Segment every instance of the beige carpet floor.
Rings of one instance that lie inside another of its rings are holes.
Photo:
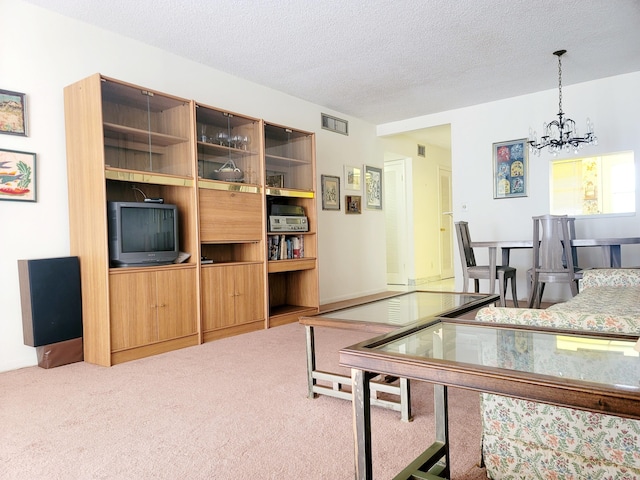
[[[347,401],[323,396],[312,400],[307,397],[304,328],[296,323],[201,345],[107,368],[81,362],[52,369],[34,367],[0,373],[0,478],[5,480],[40,479],[315,479],[350,480],[354,478],[354,463],[351,404]],[[397,412],[372,407],[373,470],[375,479],[390,479],[434,440],[432,387],[426,383],[412,382],[414,422],[401,422]],[[478,393],[450,388],[452,479],[474,480],[485,478],[484,471],[476,466],[480,456],[480,422]],[[370,334],[317,328],[318,368],[337,370],[337,350],[371,336]]]

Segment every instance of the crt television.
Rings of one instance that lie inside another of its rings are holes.
[[[144,202],[108,202],[109,248],[110,265],[116,267],[137,266],[170,264],[177,258],[179,251],[178,210],[176,205]]]

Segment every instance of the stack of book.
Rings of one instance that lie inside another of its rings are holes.
[[[268,242],[269,260],[279,260],[300,258],[304,258],[304,236],[300,235],[268,235]]]

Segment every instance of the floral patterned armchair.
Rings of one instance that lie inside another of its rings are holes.
[[[540,479],[585,480],[600,479],[623,480],[640,479],[640,421],[520,400],[489,394],[481,394],[481,407],[483,430],[483,457],[489,479]],[[569,301],[544,310],[496,307],[487,307],[478,312],[476,319],[482,321],[515,324],[540,325],[555,328],[607,331],[622,333],[640,334],[640,270],[611,269],[585,271],[580,294]],[[634,374],[640,379],[640,358]]]

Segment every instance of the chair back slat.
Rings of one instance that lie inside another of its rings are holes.
[[[565,270],[568,275],[573,275],[577,260],[575,248],[572,247],[571,242],[575,235],[574,219],[566,216],[550,215],[542,215],[544,216],[533,217],[534,222],[533,229],[533,250],[534,268],[542,272],[554,272],[561,273]]]
[[[463,263],[467,267],[471,267],[476,266],[476,262],[471,242],[468,225],[468,222],[461,221],[455,223],[461,259]]]

